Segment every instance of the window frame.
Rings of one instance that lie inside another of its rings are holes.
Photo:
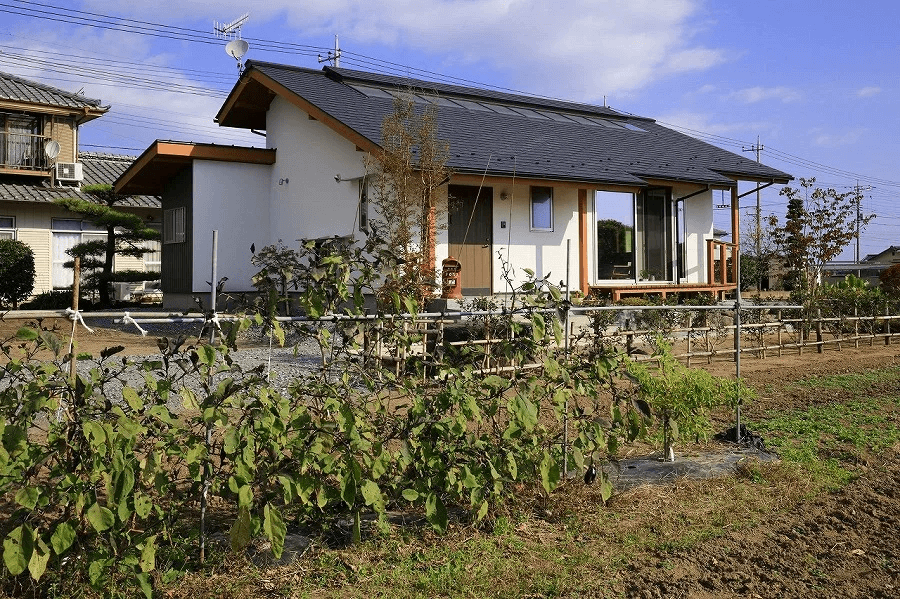
[[[536,232],[553,232],[555,226],[553,194],[553,187],[549,186],[530,186],[530,230]],[[538,226],[535,221],[535,211],[536,207],[545,202],[549,205],[549,226]],[[537,198],[535,193],[540,190],[547,190],[547,194],[546,198]]]
[[[186,239],[185,207],[177,207],[164,210],[163,218],[162,241],[163,245],[179,243],[184,243]]]
[[[10,226],[4,226],[4,224],[0,223],[0,239],[10,239],[15,240],[17,236],[16,235],[16,216],[0,216],[0,220],[9,219]],[[4,235],[8,233],[10,235],[7,237]]]

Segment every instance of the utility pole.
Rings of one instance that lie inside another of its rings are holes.
[[[865,186],[861,187],[857,178],[856,184],[853,188],[855,193],[854,200],[856,204],[856,233],[855,256],[855,260],[858,270],[858,275],[859,277],[860,249],[860,237],[861,229],[860,225],[861,215],[861,192],[874,189],[874,186]]]
[[[338,35],[335,34],[334,51],[328,51],[327,56],[323,57],[320,53],[318,56],[318,63],[331,62],[333,68],[340,68],[340,63],[341,51],[339,45]]]
[[[757,286],[757,290],[761,292],[763,271],[761,267],[762,251],[761,204],[761,192],[757,188],[756,195],[756,205],[755,224],[754,241],[756,256],[758,277]],[[760,139],[758,135],[756,144],[748,148],[742,146],[742,151],[750,151],[756,153],[756,162],[760,164],[760,154],[764,147],[760,143]]]

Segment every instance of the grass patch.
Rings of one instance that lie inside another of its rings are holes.
[[[773,411],[751,426],[763,435],[769,448],[777,452],[783,460],[802,465],[825,490],[835,490],[847,484],[854,476],[853,467],[870,455],[881,452],[900,443],[900,396],[893,394],[871,394],[875,390],[882,390],[900,380],[900,369],[890,368],[857,374],[843,374],[825,377],[813,377],[797,382],[794,386],[826,390],[843,390],[846,394],[846,400],[792,410]]]

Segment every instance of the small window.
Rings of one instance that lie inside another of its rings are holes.
[[[164,244],[175,243],[181,243],[185,241],[185,224],[184,207],[177,207],[179,208],[168,209],[164,211],[163,241]]]
[[[531,230],[538,231],[553,231],[553,216],[552,187],[531,187]]]
[[[0,239],[15,239],[15,217],[10,217],[0,216]]]

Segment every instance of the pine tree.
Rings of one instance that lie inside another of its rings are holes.
[[[116,205],[125,200],[130,196],[116,194],[110,185],[83,186],[82,190],[94,198],[94,202],[78,198],[63,198],[56,200],[57,204],[81,216],[106,230],[106,239],[84,242],[74,246],[66,252],[73,257],[80,257],[85,287],[97,290],[100,306],[107,307],[111,305],[110,285],[114,282],[137,282],[159,280],[159,273],[133,270],[113,271],[114,257],[118,255],[141,258],[149,251],[144,242],[159,239],[159,230],[149,227],[140,216],[116,209]]]

